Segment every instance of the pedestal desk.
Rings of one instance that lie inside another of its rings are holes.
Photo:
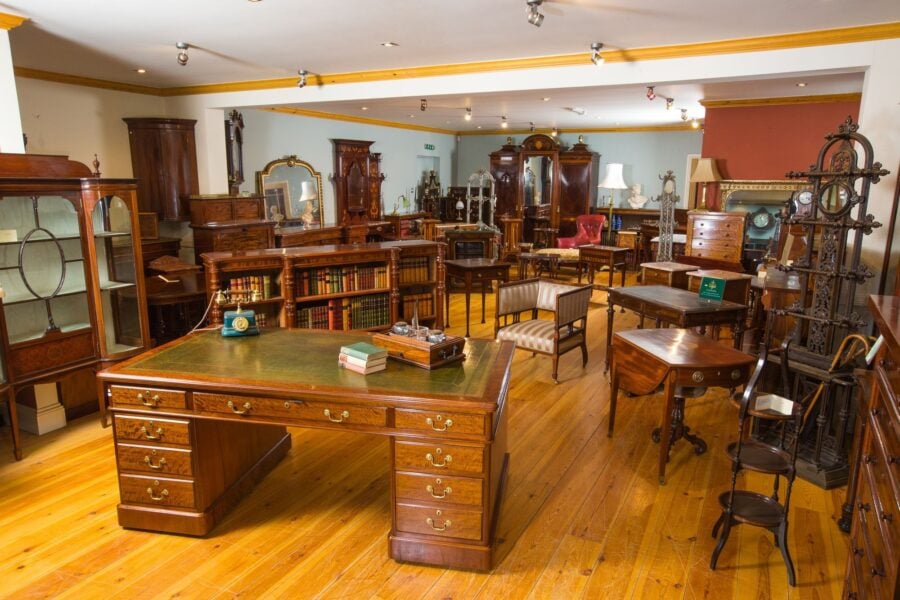
[[[122,527],[192,535],[206,535],[290,450],[291,438],[285,426],[311,427],[385,435],[391,437],[391,527],[388,552],[393,559],[451,568],[487,570],[493,567],[494,531],[508,459],[506,402],[514,344],[467,340],[465,360],[431,371],[389,360],[386,370],[365,376],[337,367],[340,346],[372,338],[368,334],[271,329],[258,336],[223,338],[218,331],[198,332],[104,370],[97,376],[104,396],[111,404],[120,487],[119,522]]]

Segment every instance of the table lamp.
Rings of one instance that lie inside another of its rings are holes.
[[[695,211],[708,211],[706,202],[707,184],[711,182],[717,182],[722,180],[716,165],[716,159],[712,158],[700,158],[690,178],[690,183],[702,183],[702,194],[700,206],[692,210]]]
[[[598,188],[611,190],[624,189],[628,187],[625,183],[623,177],[623,164],[619,163],[609,163],[606,167],[605,178],[598,184]],[[612,191],[610,196],[609,209],[609,236],[608,243],[612,244],[613,211],[614,205],[614,191]]]

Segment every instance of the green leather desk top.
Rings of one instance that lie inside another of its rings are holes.
[[[465,360],[430,371],[389,359],[385,371],[363,375],[340,368],[338,364],[339,347],[358,341],[372,341],[367,333],[345,333],[304,330],[264,329],[260,336],[223,338],[218,331],[195,333],[116,365],[100,373],[101,379],[175,385],[210,384],[253,393],[255,388],[288,392],[339,392],[343,396],[436,397],[494,401],[489,396],[509,373],[509,352],[502,352],[501,343],[488,340],[466,340]]]

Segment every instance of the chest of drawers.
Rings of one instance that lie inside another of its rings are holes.
[[[246,220],[237,220],[197,225],[190,225],[193,231],[195,248],[195,260],[197,264],[202,264],[201,254],[209,252],[240,252],[274,247],[273,223],[260,221]]]

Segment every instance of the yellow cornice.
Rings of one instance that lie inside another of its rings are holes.
[[[142,94],[159,96],[164,95],[162,89],[147,86],[143,86],[65,74],[20,67],[14,67],[15,76],[61,83]]]
[[[0,29],[9,30],[13,29],[19,26],[27,20],[28,18],[0,12]]]
[[[861,42],[900,37],[900,21],[855,27],[688,44],[604,51],[603,56],[607,63],[643,61],[776,50],[815,46]],[[590,53],[571,54],[515,59],[330,74],[310,75],[310,85],[328,85],[468,74],[514,70],[587,65]],[[199,85],[160,89],[57,74],[53,80],[46,72],[18,68],[16,73],[24,77],[32,77],[31,73],[42,74],[36,78],[76,84],[167,96],[176,96],[288,88],[296,85],[296,77]]]
[[[597,127],[591,128],[557,129],[558,134],[612,133],[653,132],[698,131],[688,123],[670,125],[644,126],[622,127]],[[481,130],[471,131],[457,131],[455,135],[466,136],[497,135],[530,135],[536,133],[552,135],[552,129],[540,128],[533,131],[529,129],[514,130],[510,129]]]
[[[291,107],[269,107],[260,109],[263,110],[299,116],[324,119],[395,128],[450,135],[456,135],[455,131],[423,126],[369,118],[310,110]]]
[[[831,94],[825,95],[786,97],[747,99],[717,100],[701,100],[700,104],[707,108],[719,108],[742,107],[765,106],[844,102],[860,102],[862,95],[859,93],[846,93],[842,94]]]

